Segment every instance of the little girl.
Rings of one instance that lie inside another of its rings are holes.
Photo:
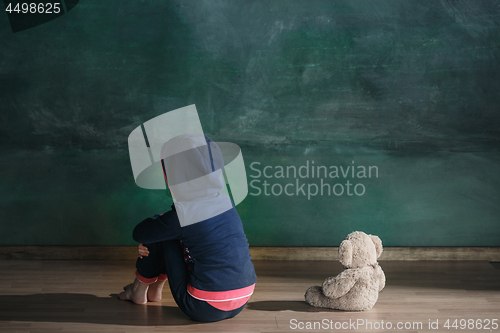
[[[192,319],[198,321],[211,322],[233,317],[242,311],[253,292],[256,281],[256,277],[242,223],[232,201],[228,195],[221,193],[224,187],[222,172],[224,165],[220,148],[209,138],[200,134],[185,134],[170,139],[162,148],[161,156],[163,172],[174,201],[170,211],[147,219],[138,224],[133,231],[133,239],[139,243],[139,258],[136,264],[136,280],[125,288],[118,298],[140,304],[160,300],[164,283],[168,279],[173,298],[182,311]]]

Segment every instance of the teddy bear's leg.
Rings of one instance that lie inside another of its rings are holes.
[[[322,288],[321,286],[314,286],[309,288],[306,292],[305,297],[306,302],[310,305],[316,307],[331,308],[335,308],[336,306],[335,302],[336,300],[325,296],[323,293]]]
[[[306,291],[305,298],[306,301],[309,305],[317,307],[322,307],[322,297],[325,297],[322,292],[322,288],[319,286],[314,286],[312,287],[311,287]]]

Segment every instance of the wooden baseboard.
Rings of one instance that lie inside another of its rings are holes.
[[[0,260],[9,260],[13,259],[22,260],[135,260],[137,253],[137,247],[133,246],[0,246]],[[500,247],[385,247],[382,255],[378,260],[477,260],[500,261]],[[338,260],[338,247],[250,247],[251,254],[254,260]]]
[[[384,247],[384,251],[378,261],[391,260],[477,260],[500,261],[500,247]],[[338,247],[252,247],[251,251],[253,258],[263,260],[338,260]]]

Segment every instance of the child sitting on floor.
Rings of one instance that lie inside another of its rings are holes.
[[[164,283],[168,279],[173,298],[182,311],[193,320],[211,322],[233,317],[242,311],[254,290],[256,277],[242,223],[232,201],[228,195],[221,193],[225,185],[222,175],[224,164],[220,148],[209,138],[200,134],[185,134],[170,139],[162,148],[162,166],[167,184],[174,200],[171,211],[144,220],[135,227],[133,237],[139,244],[139,257],[136,264],[136,278],[118,297],[123,300],[129,300],[137,304],[143,304],[148,301],[159,301]]]

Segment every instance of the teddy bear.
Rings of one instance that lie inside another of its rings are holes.
[[[309,288],[304,296],[306,301],[310,306],[329,308],[348,311],[359,311],[370,310],[375,304],[378,298],[378,294],[385,287],[385,274],[377,262],[383,250],[381,241],[379,237],[374,235],[368,235],[364,232],[356,231],[349,234],[341,243],[339,247],[339,261],[343,265],[345,270],[336,276],[326,278],[322,286],[314,286]]]

